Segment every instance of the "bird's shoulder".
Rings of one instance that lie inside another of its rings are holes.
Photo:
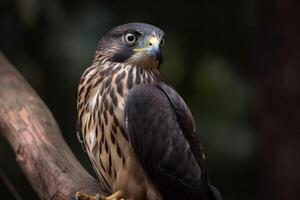
[[[190,146],[195,158],[201,169],[203,175],[206,180],[206,171],[204,162],[204,151],[197,132],[192,114],[189,108],[183,99],[176,91],[171,85],[164,82],[157,82],[149,84],[141,84],[137,85],[130,90],[127,97],[125,105],[134,104],[137,110],[139,106],[145,107],[146,104],[151,104],[160,109],[153,109],[151,110],[163,112],[163,108],[167,106],[173,111],[176,118],[176,121],[183,134],[185,138],[188,142]]]

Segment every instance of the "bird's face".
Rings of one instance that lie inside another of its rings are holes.
[[[106,34],[106,36],[101,39],[99,47],[99,53],[110,61],[133,65],[134,66],[148,68],[158,68],[162,61],[161,48],[163,45],[165,40],[164,37],[164,32],[160,29],[154,26],[148,24],[142,23],[129,23],[116,27]]]

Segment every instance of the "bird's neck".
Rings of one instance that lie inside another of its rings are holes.
[[[115,62],[111,61],[105,57],[99,57],[98,59],[94,61],[94,63],[98,63],[95,67],[98,72],[104,77],[108,77],[120,74],[124,72],[127,76],[125,77],[132,79],[134,86],[135,84],[144,83],[149,83],[159,81],[162,79],[161,72],[160,74],[158,66],[153,67],[149,67],[149,65],[141,65],[141,63],[123,63]]]
[[[102,51],[96,51],[94,59],[93,63],[94,62],[98,62],[103,63],[108,62],[114,65],[118,64],[140,68],[145,70],[145,72],[149,72],[149,73],[153,72],[157,72],[158,75],[161,62],[161,60],[158,60],[149,56],[145,56],[144,54],[136,54],[125,61],[122,62],[122,63],[112,60],[112,55],[107,52],[103,53]]]
[[[143,83],[153,83],[157,82],[161,80],[161,76],[158,69],[139,68],[135,66],[114,62],[109,61],[104,59],[105,60],[97,59],[99,60],[94,60],[93,64],[88,68],[85,71],[81,78],[78,93],[78,109],[83,106],[84,102],[90,102],[92,98],[98,93],[102,96],[109,95],[114,95],[110,91],[117,92],[118,96],[124,99],[128,91],[135,85]]]

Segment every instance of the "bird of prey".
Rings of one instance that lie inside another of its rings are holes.
[[[100,181],[101,189],[110,196],[89,196],[79,192],[75,195],[80,199],[101,199],[156,200],[218,200],[222,199],[216,188],[209,184],[205,163],[205,157],[198,136],[191,113],[185,102],[173,88],[165,82],[159,70],[162,60],[161,49],[165,40],[165,35],[162,30],[152,25],[144,23],[130,23],[118,26],[107,33],[100,41],[92,64],[85,71],[81,78],[78,93],[77,107],[78,113],[78,135]]]

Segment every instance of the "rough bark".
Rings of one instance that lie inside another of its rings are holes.
[[[0,134],[8,141],[15,153],[17,160],[33,188],[41,199],[74,199],[75,191],[81,191],[90,194],[100,193],[99,187],[95,179],[90,176],[75,157],[67,145],[62,136],[55,120],[46,106],[31,87],[6,59],[0,51]]]

